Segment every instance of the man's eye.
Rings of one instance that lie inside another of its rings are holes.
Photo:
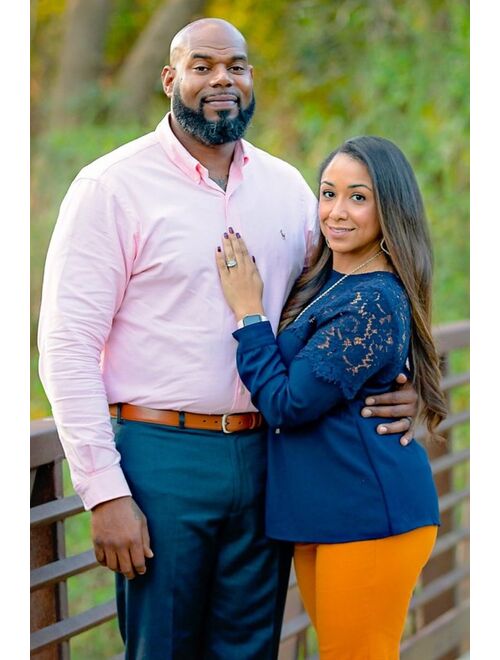
[[[244,67],[237,65],[238,66],[233,66],[230,68],[234,71],[238,72],[243,72],[245,70]]]
[[[195,72],[196,71],[198,71],[203,72],[208,70],[208,67],[200,65],[196,67],[194,67]]]

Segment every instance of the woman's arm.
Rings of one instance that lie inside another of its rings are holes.
[[[363,317],[359,314],[358,307],[340,309],[330,318],[324,319],[321,326],[287,369],[283,361],[269,322],[261,322],[238,330],[233,334],[240,344],[237,353],[238,370],[243,381],[251,393],[253,402],[272,426],[284,426],[304,423],[314,420],[339,403],[353,398],[370,377],[389,363],[396,364],[393,338],[388,336],[393,330],[381,317],[387,318],[387,312],[380,305],[370,308],[370,315]],[[263,284],[255,264],[242,239],[230,231],[223,239],[223,250],[219,247],[216,255],[223,292],[238,321],[247,314],[263,314],[262,297]],[[368,336],[376,322],[383,324],[374,338]],[[353,333],[351,345],[344,347],[345,339]],[[371,291],[366,301],[370,307],[374,302]]]
[[[321,380],[314,374],[310,360],[296,358],[287,369],[282,359],[276,340],[269,322],[261,322],[236,331],[233,335],[239,343],[237,354],[237,364],[240,377],[252,395],[252,400],[271,427],[287,427],[309,422],[317,419],[345,398],[341,388],[337,382],[328,382]]]

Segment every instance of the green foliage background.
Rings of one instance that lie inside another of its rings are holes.
[[[251,61],[255,68],[257,111],[248,136],[252,142],[296,165],[315,189],[316,169],[327,153],[348,136],[364,134],[383,135],[400,145],[414,167],[425,199],[435,250],[434,321],[439,323],[469,318],[468,229],[469,3],[453,0],[420,0],[412,3],[401,0],[238,0],[207,0],[204,15],[225,18],[235,24],[247,38]],[[103,71],[94,95],[86,100],[88,122],[68,130],[46,130],[46,119],[50,106],[50,89],[55,79],[66,2],[62,0],[37,0],[32,43],[32,279],[31,283],[32,333],[32,418],[51,414],[37,375],[36,332],[44,258],[59,206],[68,185],[82,166],[109,150],[153,129],[169,107],[158,81],[146,123],[122,124],[108,121],[114,75],[161,0],[116,0],[107,38]],[[100,570],[70,580],[70,601],[79,611],[111,596],[112,578]],[[104,658],[121,649],[114,622],[78,638],[72,645],[72,656],[78,660]],[[84,516],[69,521],[68,554],[88,548],[88,519]],[[462,353],[456,368],[466,369],[467,355]],[[467,398],[466,388],[458,395],[463,403]]]
[[[350,135],[377,134],[393,140],[403,149],[415,168],[424,195],[435,246],[435,323],[468,318],[468,92],[469,4],[452,0],[428,0],[412,3],[396,0],[346,0],[334,2],[326,0],[238,0],[209,0],[205,14],[229,19],[246,35],[255,72],[258,108],[248,139],[297,166],[314,188],[318,164],[333,147]],[[34,119],[33,158],[32,271],[33,417],[49,413],[36,373],[35,331],[37,323],[42,269],[47,245],[62,197],[73,177],[83,165],[105,152],[153,128],[169,107],[158,86],[146,125],[126,125],[106,123],[106,104],[114,73],[157,6],[158,0],[118,0],[107,38],[105,65],[99,93],[89,101],[88,124],[63,132],[42,130],[50,96],[47,92],[55,74],[64,2],[60,0],[39,1],[37,27],[33,45],[33,111]]]

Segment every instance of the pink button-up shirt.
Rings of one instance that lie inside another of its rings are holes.
[[[119,464],[107,403],[125,402],[156,408],[208,413],[228,413],[254,410],[248,392],[239,379],[235,364],[236,343],[231,334],[236,327],[235,318],[223,298],[214,256],[222,234],[231,226],[244,237],[264,280],[264,308],[275,330],[287,295],[301,270],[316,227],[316,199],[297,169],[242,140],[236,146],[226,192],[210,179],[207,170],[174,138],[167,115],[155,131],[119,148],[82,169],[63,200],[47,256],[39,328],[40,372],[70,467],[74,486],[88,510],[102,501],[131,494]]]

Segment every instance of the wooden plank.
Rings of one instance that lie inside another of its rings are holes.
[[[441,383],[441,388],[446,391],[463,385],[469,384],[470,380],[470,372],[464,372],[457,374],[451,374],[446,376],[442,378]]]
[[[116,615],[116,604],[114,599],[82,613],[58,622],[31,634],[31,653],[35,652],[55,643],[59,643],[103,623],[113,619]]]
[[[437,347],[439,353],[446,353],[456,349],[469,347],[470,343],[470,321],[466,320],[441,325],[433,328],[433,337],[436,343]]]
[[[308,628],[311,624],[310,620],[307,614],[305,612],[291,619],[282,626],[280,642],[283,642],[295,635],[303,631]]]
[[[468,448],[461,451],[445,454],[431,461],[431,465],[432,473],[435,475],[456,465],[469,460],[470,458],[470,449]]]
[[[411,637],[404,641],[401,647],[401,660],[436,660],[452,649],[459,646],[462,640],[467,639],[469,630],[469,602],[465,601],[453,609],[449,610],[426,626]]]
[[[446,511],[447,511],[469,497],[470,493],[470,488],[465,489],[445,494],[439,498],[439,510],[441,514]]]
[[[469,565],[464,565],[458,567],[427,584],[422,590],[411,599],[410,606],[411,611],[426,604],[437,597],[456,586],[463,580],[469,576],[470,570]]]
[[[467,422],[470,420],[470,411],[466,410],[448,416],[438,427],[438,432],[445,433],[454,427]],[[414,436],[417,440],[421,441],[425,439],[427,435],[427,429],[421,425],[415,429]]]
[[[31,508],[30,513],[30,523],[32,528],[42,525],[46,525],[59,520],[63,520],[68,517],[72,516],[84,511],[82,501],[78,495],[74,495],[56,500],[37,506]]]
[[[35,469],[30,469],[30,499],[33,493],[33,488],[35,483],[37,471],[36,467]]]
[[[455,515],[450,498],[442,500],[453,491],[453,479],[452,470],[450,469],[438,473],[434,478],[439,498],[441,525],[440,530],[441,534],[453,531],[455,524]],[[427,625],[448,611],[456,607],[456,592],[453,588],[443,592],[438,596],[426,602],[425,606],[417,609],[419,621],[423,626]],[[421,582],[424,588],[456,568],[456,554],[453,548],[429,560],[422,573]],[[449,416],[439,427],[448,442],[444,444],[431,443],[428,447],[428,453],[431,461],[452,453],[452,431],[454,424],[453,416]],[[444,377],[450,375],[449,362],[449,355],[444,355],[441,364],[442,373]],[[455,649],[451,649],[441,660],[453,660]],[[447,391],[446,398],[448,409],[450,406],[450,395]]]
[[[437,537],[438,538],[434,548],[431,557],[434,557],[456,546],[461,541],[469,538],[469,528],[460,528]]]
[[[69,616],[69,605],[67,581],[61,581],[57,583],[58,597],[58,620],[63,620]],[[65,521],[57,521],[55,525],[56,531],[57,558],[62,561],[66,556],[66,548]],[[64,481],[63,476],[62,461],[59,460],[54,463],[54,479],[56,498],[59,499],[64,497]],[[70,653],[69,642],[65,641],[59,645],[60,656],[59,660],[70,660]]]
[[[64,458],[64,454],[56,429],[55,424],[52,418],[44,418],[46,419],[34,420],[30,423],[30,468],[32,469]]]
[[[34,591],[44,586],[56,583],[78,574],[85,572],[98,566],[93,549],[79,554],[56,561],[31,571],[30,586],[30,590]]]
[[[59,618],[59,611],[58,592],[57,588],[48,587],[40,590],[30,595],[30,631],[34,632],[57,622]],[[30,568],[35,569],[58,559],[56,533],[56,525],[52,524],[30,530]],[[54,462],[39,467],[36,471],[36,475],[30,499],[30,505],[35,507],[54,500],[56,496],[54,473]],[[39,655],[37,660],[60,660],[60,654],[56,647],[47,648]]]

